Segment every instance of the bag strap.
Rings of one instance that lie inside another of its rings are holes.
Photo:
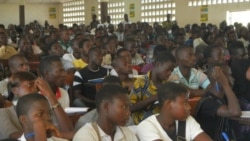
[[[177,141],[181,141],[186,140],[186,120],[184,121],[178,121],[178,126],[177,137]]]
[[[101,137],[99,131],[99,129],[96,123],[95,122],[90,124],[92,125],[92,126],[97,134],[98,138],[98,141],[101,141]]]

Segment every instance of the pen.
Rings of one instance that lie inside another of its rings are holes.
[[[228,135],[224,132],[221,133],[225,141],[230,141]]]

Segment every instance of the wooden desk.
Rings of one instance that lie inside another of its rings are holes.
[[[201,98],[202,97],[192,97],[194,98],[190,98],[188,101],[191,107],[191,115],[193,116],[195,112],[196,108],[196,107],[198,103]]]

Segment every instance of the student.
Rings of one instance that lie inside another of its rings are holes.
[[[129,96],[131,104],[131,108],[132,116],[134,120],[135,124],[137,124],[149,116],[153,114],[155,114],[159,112],[159,108],[157,104],[154,103],[157,101],[157,89],[162,85],[164,81],[167,81],[174,67],[175,63],[175,59],[171,53],[165,52],[164,52],[155,57],[155,59],[153,63],[154,69],[148,73],[148,74],[141,77],[139,77],[135,80],[134,85],[131,92]]]
[[[91,45],[91,41],[87,39],[83,39],[85,40],[81,40],[79,43],[79,47],[80,57],[81,58],[73,60],[73,65],[74,63],[75,68],[80,69],[86,67],[88,64],[88,53],[91,47],[92,47]]]
[[[17,54],[17,52],[14,47],[10,46],[7,45],[7,38],[5,33],[1,32],[0,33],[0,59],[8,59],[12,56],[16,54]]]
[[[78,131],[75,135],[73,139],[73,141],[80,141],[84,140],[93,141],[137,141],[137,139],[135,135],[131,130],[126,127],[121,127],[125,125],[129,118],[130,113],[129,106],[129,100],[127,95],[127,91],[121,87],[116,85],[104,85],[97,94],[96,97],[96,101],[97,111],[99,115],[97,121],[93,123],[89,123],[84,126],[80,129]]]
[[[73,103],[74,106],[86,107],[84,106],[95,108],[95,101],[94,103],[96,93],[96,89],[94,84],[91,84],[87,82],[92,79],[103,78],[108,75],[108,70],[100,66],[102,62],[102,57],[101,48],[95,47],[94,47],[90,49],[88,53],[89,58],[88,62],[88,66],[75,72],[73,86],[73,92],[76,99],[75,100]]]
[[[130,74],[132,73],[132,69],[131,65],[125,57],[116,57],[112,62],[112,66],[114,68],[110,71],[110,75],[116,76],[120,77],[119,78],[122,82],[122,87],[127,89],[130,92],[132,88],[133,84],[133,80],[129,77],[129,73]]]
[[[246,49],[241,41],[235,41],[231,43],[228,48],[230,55],[230,59],[232,63],[234,60],[241,59],[246,59],[248,58],[248,54],[247,49]]]
[[[11,56],[8,61],[9,71],[10,69],[10,74],[13,74],[19,71],[29,71],[30,68],[29,67],[28,60],[23,56],[19,54],[18,54]],[[0,92],[3,96],[7,97],[8,95],[8,89],[7,85],[9,81],[9,78],[7,78],[1,81],[0,82]]]
[[[194,49],[191,47],[185,46],[181,46],[176,49],[176,60],[178,65],[173,71],[169,79],[169,81],[175,82],[177,83],[181,83],[189,87],[190,93],[191,91],[191,96],[201,96],[203,95],[205,91],[203,89],[206,89],[207,87],[210,83],[207,77],[201,70],[197,70],[194,68],[196,63],[196,58],[194,53]],[[200,86],[202,89],[199,89]]]
[[[66,53],[63,55],[63,59],[73,62],[73,60],[80,59],[80,56],[79,43],[81,40],[82,39],[76,39],[76,36],[75,39],[72,40],[72,43],[71,47],[73,51],[72,53]]]
[[[22,141],[43,141],[47,140],[47,137],[51,138],[51,140],[56,141],[64,141],[64,139],[60,139],[61,135],[57,128],[52,124],[51,113],[50,105],[49,104],[46,98],[42,95],[35,93],[36,94],[31,94],[24,96],[21,98],[19,100],[16,107],[16,112],[19,120],[22,126],[24,134],[22,136],[19,140]]]
[[[56,41],[54,42],[53,42],[49,45],[48,54],[52,56],[57,56],[61,58],[62,58],[63,54],[64,56],[64,51],[61,45]]]
[[[222,136],[221,135],[222,131],[225,131],[225,127],[229,126],[228,122],[226,118],[234,117],[238,117],[241,115],[241,111],[239,103],[233,91],[232,90],[231,85],[229,79],[229,75],[227,67],[224,65],[219,64],[217,65],[211,64],[208,69],[207,73],[211,83],[210,86],[205,94],[199,102],[197,106],[196,113],[196,118],[197,120],[200,124],[202,128],[212,139],[217,140],[222,140]]]
[[[93,110],[87,113],[81,117],[80,118],[77,122],[75,126],[75,131],[77,131],[83,126],[87,123],[92,122],[96,122],[98,117],[98,113],[96,109],[93,109]],[[120,79],[116,76],[107,76],[103,81],[102,85],[104,86],[107,85],[113,85],[122,86],[122,83]],[[130,117],[126,124],[126,126],[134,125],[133,121],[134,120]]]
[[[199,125],[192,116],[189,115],[191,107],[188,103],[189,93],[188,89],[184,85],[178,84],[171,82],[167,82],[169,83],[164,84],[159,88],[157,93],[159,102],[161,109],[159,114],[153,115],[143,121],[138,125],[137,130],[137,135],[141,141],[173,141],[177,140],[178,141],[209,141],[211,140],[202,130]]]

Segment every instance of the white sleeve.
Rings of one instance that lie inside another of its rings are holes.
[[[201,133],[203,132],[203,131],[200,126],[199,123],[197,123],[195,119],[191,116],[189,116],[187,120],[187,122],[188,126],[187,124],[188,129],[187,127],[186,132],[188,132],[190,136],[189,135],[190,139],[190,140],[194,140],[196,137],[197,136]]]
[[[161,139],[160,133],[158,131],[160,130],[155,128],[158,128],[152,124],[154,123],[152,123],[148,121],[142,121],[137,127],[137,135],[139,139],[139,140],[144,141],[151,141],[159,139]]]
[[[198,70],[199,74],[198,76],[199,78],[199,85],[204,89],[208,88],[207,87],[210,83],[210,82],[206,74],[205,75],[202,71]]]

